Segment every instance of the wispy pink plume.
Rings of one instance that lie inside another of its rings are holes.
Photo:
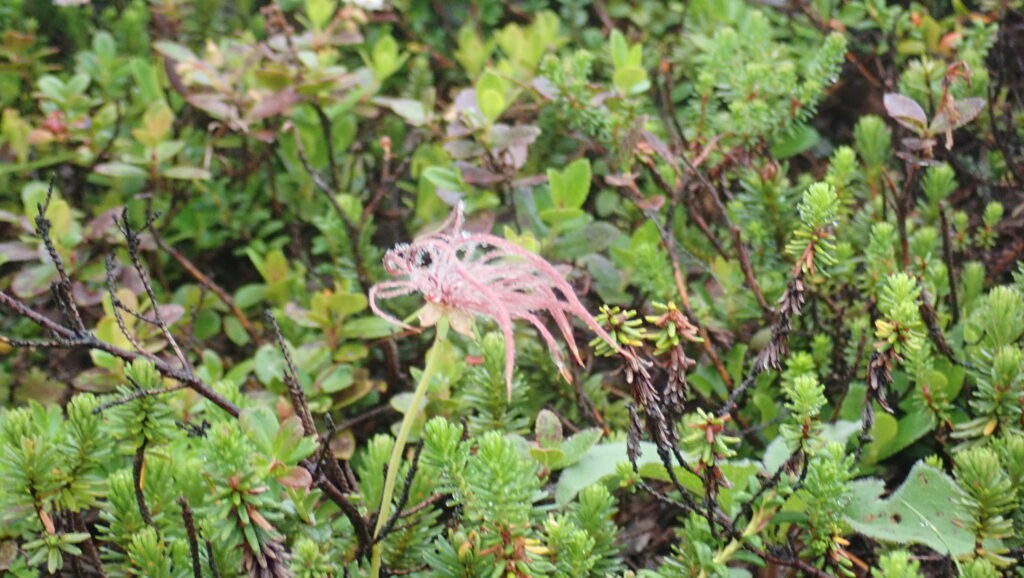
[[[502,331],[505,343],[505,377],[510,398],[515,355],[513,320],[525,320],[533,326],[546,344],[563,377],[572,381],[557,343],[540,316],[546,313],[554,321],[578,363],[582,364],[569,318],[577,317],[622,356],[631,357],[600,325],[580,302],[571,286],[551,264],[541,257],[505,239],[489,234],[465,232],[461,202],[438,231],[421,236],[409,244],[401,244],[386,252],[383,262],[386,271],[399,279],[377,283],[369,292],[369,303],[373,312],[391,323],[411,329],[409,325],[380,309],[376,301],[420,292],[429,304],[437,305],[457,314],[478,315],[493,319]]]

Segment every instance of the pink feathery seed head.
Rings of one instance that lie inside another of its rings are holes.
[[[384,269],[397,279],[374,284],[369,293],[369,303],[372,311],[385,320],[408,329],[412,328],[379,308],[377,300],[421,293],[428,304],[420,318],[422,325],[431,325],[443,313],[452,315],[452,328],[469,334],[469,323],[464,321],[477,315],[493,319],[503,334],[506,352],[505,377],[510,399],[515,348],[512,324],[514,320],[524,320],[536,329],[565,379],[572,381],[557,342],[538,315],[546,312],[555,323],[577,362],[582,364],[569,320],[571,316],[577,317],[621,355],[631,359],[632,354],[621,348],[582,305],[571,286],[551,264],[541,257],[503,238],[483,233],[470,233],[463,230],[463,207],[460,202],[439,230],[419,237],[411,243],[397,245],[386,253],[383,260]]]

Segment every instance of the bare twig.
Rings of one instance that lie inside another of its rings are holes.
[[[748,251],[742,240],[740,228],[732,222],[724,205],[720,191],[688,158],[683,151],[678,151],[677,156],[709,194],[718,211],[723,222],[730,231],[733,241],[747,285],[754,295],[766,318],[770,318],[772,310],[765,299],[754,274]]]
[[[283,379],[286,385],[294,410],[302,423],[304,435],[317,437],[318,433],[306,399],[304,390],[298,379],[297,371],[289,349],[276,319],[271,311],[267,309],[263,313],[271,327],[275,341],[282,352],[286,363]]]
[[[419,460],[423,450],[424,444],[422,437],[415,446],[414,454],[410,464],[399,500],[392,514],[385,524],[377,534],[376,541],[381,541],[393,530],[395,525],[399,518],[403,517],[403,511],[408,502],[410,492],[415,476],[418,471]]]
[[[947,209],[945,201],[941,201],[938,203],[942,240],[942,249],[943,259],[946,265],[948,282],[950,291],[948,297],[950,310],[952,317],[952,324],[954,325],[958,322],[960,313],[959,308],[956,268],[953,253],[953,246],[952,233],[947,213]]]
[[[72,296],[71,283],[63,262],[57,251],[50,234],[51,221],[45,216],[49,208],[53,193],[55,177],[55,172],[51,178],[44,202],[37,206],[38,213],[35,218],[36,233],[43,242],[49,256],[55,267],[58,276],[58,280],[53,288],[53,292],[61,312],[77,332],[85,333],[87,329]]]
[[[137,342],[133,334],[129,331],[121,313],[130,311],[120,300],[117,295],[116,281],[114,272],[116,267],[115,258],[112,253],[107,256],[105,262],[107,287],[109,296],[111,300],[112,310],[117,325],[122,334],[135,350],[141,353],[145,351],[141,344]]]
[[[57,340],[51,345],[55,348],[84,348],[102,351],[130,363],[138,359],[149,359],[161,375],[182,383],[234,417],[238,417],[240,412],[237,407],[193,374],[173,367],[161,359],[150,354],[127,350],[102,341],[88,333],[83,335],[54,321],[30,308],[12,295],[0,289],[0,305],[29,320],[56,336]],[[15,340],[7,339],[13,345],[17,344]],[[31,345],[39,346],[37,342],[27,342]]]
[[[202,578],[202,570],[196,530],[192,511],[187,501],[184,496],[180,496],[178,499],[189,545],[192,560],[193,578]]]
[[[204,539],[207,554],[207,558],[208,566],[210,570],[212,578],[220,578],[220,576],[214,555],[211,541],[208,539]]]
[[[146,503],[143,491],[142,480],[143,470],[145,463],[145,450],[148,443],[148,439],[144,435],[141,442],[137,448],[134,456],[132,472],[133,473],[134,489],[137,504],[142,518],[146,525],[152,527],[153,521],[150,511]]]
[[[350,243],[352,255],[352,260],[358,282],[362,291],[368,294],[372,286],[359,245],[363,229],[362,223],[357,226],[343,210],[336,197],[336,192],[311,165],[304,152],[300,137],[295,133],[296,154],[305,171],[309,174],[316,188],[322,192],[341,222]],[[389,390],[395,391],[399,385],[400,376],[397,346],[391,338],[381,344],[388,370]],[[363,223],[368,215],[364,212]]]
[[[180,384],[173,386],[154,390],[146,389],[141,389],[131,394],[118,399],[103,404],[98,406],[93,410],[93,414],[98,414],[110,408],[125,404],[144,397],[155,396],[174,392],[189,387],[185,384]]]
[[[150,216],[142,227],[137,231],[133,230],[127,216],[127,209],[122,212],[120,221],[114,219],[125,238],[128,248],[128,253],[132,264],[139,276],[145,292],[149,298],[156,324],[172,349],[181,364],[182,370],[190,374],[192,373],[191,365],[179,346],[176,340],[170,332],[169,325],[163,320],[152,284],[146,269],[141,263],[139,250],[141,241],[138,234],[149,228],[159,215],[155,213]]]

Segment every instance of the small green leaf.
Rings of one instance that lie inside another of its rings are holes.
[[[165,56],[180,62],[199,60],[194,53],[183,45],[171,41],[163,40],[153,42],[153,47],[159,52]]]
[[[399,328],[386,321],[375,316],[369,316],[346,321],[339,332],[339,336],[342,338],[376,339],[388,336],[399,331]]]
[[[108,163],[101,163],[95,167],[95,171],[100,174],[117,178],[144,178],[148,177],[148,173],[140,167],[126,163],[120,162],[112,162]]]
[[[347,388],[353,383],[353,376],[352,367],[348,365],[339,365],[330,370],[318,383],[320,389],[326,393],[334,393]]]
[[[243,409],[238,422],[244,434],[264,453],[273,455],[274,439],[277,435],[279,427],[278,420],[271,409],[261,406],[257,406]]]
[[[337,8],[335,0],[306,0],[306,14],[312,28],[318,31],[323,30],[333,16]]]
[[[550,226],[557,226],[565,229],[581,227],[593,218],[586,212],[577,208],[555,208],[543,210],[539,214],[543,221]]]
[[[433,166],[425,169],[422,174],[423,178],[433,185],[438,188],[455,192],[463,192],[467,188],[458,170],[439,166]]]
[[[589,159],[582,158],[571,163],[561,171],[549,168],[547,172],[552,198],[557,208],[580,209],[585,202],[591,187],[591,171]]]
[[[224,317],[223,324],[224,331],[227,336],[235,345],[242,346],[247,345],[250,341],[250,335],[238,319],[232,316]]]
[[[374,103],[388,108],[414,126],[421,126],[431,119],[422,102],[412,99],[402,98],[379,97],[372,100]]]
[[[621,31],[616,29],[611,32],[609,39],[610,43],[610,48],[614,67],[617,69],[627,66],[629,63],[629,46],[624,36]]]
[[[649,86],[647,73],[642,67],[636,66],[629,66],[622,68],[617,68],[613,75],[613,82],[618,89],[624,93],[629,94],[635,94],[646,91]]]
[[[530,448],[529,453],[534,459],[547,468],[555,469],[554,466],[564,460],[565,456],[563,450],[556,448]]]
[[[197,167],[183,166],[177,166],[162,170],[160,174],[168,178],[187,180],[209,180],[212,175],[208,170]]]
[[[492,124],[497,121],[505,109],[506,105],[504,98],[501,93],[491,90],[477,91],[477,97],[479,109],[487,121]]]
[[[561,422],[556,414],[546,409],[542,409],[537,416],[535,424],[535,432],[536,440],[540,447],[548,449],[560,446],[563,440],[563,434]]]
[[[598,428],[588,428],[575,434],[561,444],[561,448],[564,453],[564,459],[558,465],[559,468],[568,467],[578,462],[583,456],[588,451],[601,439],[603,432]]]
[[[780,160],[792,157],[807,151],[817,144],[821,138],[820,134],[812,127],[808,125],[801,124],[779,137],[772,143],[770,151],[773,156]]]

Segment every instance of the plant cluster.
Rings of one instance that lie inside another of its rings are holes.
[[[1019,193],[1024,182],[1024,72],[1019,59],[1024,3],[821,0],[782,3],[735,0],[480,0],[465,3],[400,0],[57,0],[0,4],[0,365],[0,574],[13,576],[282,577],[403,576],[1012,576],[1024,572],[1024,275]]]

